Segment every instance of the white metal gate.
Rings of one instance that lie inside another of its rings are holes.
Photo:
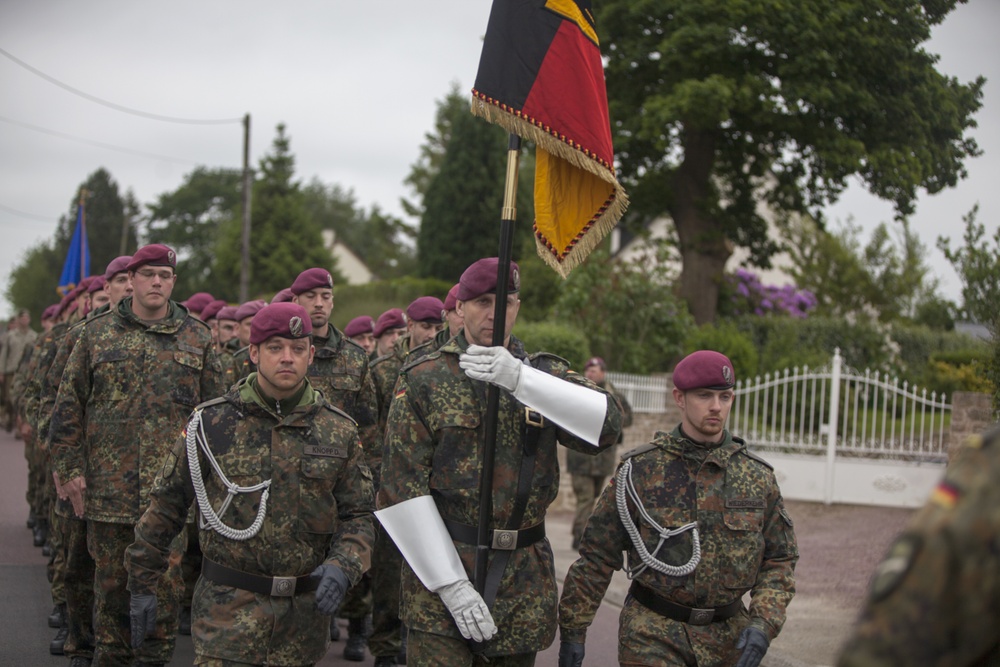
[[[790,498],[819,501],[920,507],[940,477],[947,459],[951,409],[945,398],[869,370],[862,373],[844,365],[838,348],[829,366],[816,370],[797,368],[737,383],[737,398],[728,427],[774,465],[784,494]]]

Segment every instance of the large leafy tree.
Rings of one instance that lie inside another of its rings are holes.
[[[235,170],[198,167],[186,176],[182,184],[174,191],[160,194],[154,203],[147,205],[149,213],[146,223],[149,242],[168,244],[179,252],[178,279],[174,294],[181,299],[197,291],[223,291],[211,272],[223,222],[241,219],[242,175]]]
[[[308,215],[300,185],[294,179],[295,162],[283,124],[279,124],[271,151],[262,158],[253,191],[250,254],[250,295],[268,298],[281,289],[288,287],[302,270],[312,267],[327,267],[335,273],[335,262],[328,250],[324,247],[320,225]],[[215,273],[218,287],[216,296],[230,300],[238,299],[241,259],[241,221],[241,216],[224,223],[220,242],[217,246]]]
[[[977,221],[978,204],[962,218],[965,225],[962,246],[953,249],[948,238],[938,237],[937,245],[957,272],[962,282],[963,312],[965,316],[983,324],[992,325],[1000,333],[1000,316],[997,311],[1000,300],[1000,228],[992,236],[992,246],[988,245],[985,226]]]
[[[616,150],[635,210],[647,218],[669,213],[676,227],[683,264],[680,291],[699,323],[714,319],[724,265],[735,245],[749,247],[753,263],[765,266],[776,247],[755,207],[762,198],[776,212],[810,211],[818,217],[823,205],[838,198],[851,176],[860,177],[871,192],[894,203],[901,218],[912,212],[919,188],[932,193],[955,184],[965,173],[964,160],[980,151],[967,132],[981,103],[983,78],[965,85],[935,70],[936,58],[921,46],[959,0],[755,0],[607,0],[599,5],[598,26],[607,62],[606,76]]]

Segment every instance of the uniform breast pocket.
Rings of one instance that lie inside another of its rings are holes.
[[[437,490],[478,488],[480,470],[479,441],[478,431],[479,417],[477,413],[457,413],[439,416],[436,432],[438,441],[433,458],[433,469],[429,485]]]
[[[134,369],[130,370],[128,362],[130,355],[128,350],[122,349],[101,351],[95,358],[95,367],[93,373],[93,401],[121,401],[132,395],[140,378]]]
[[[331,534],[336,530],[338,513],[334,491],[347,460],[347,450],[331,446],[325,448],[325,456],[303,456],[300,462],[299,530],[309,533]]]
[[[222,455],[217,455],[216,460],[222,472],[231,483],[241,487],[251,487],[261,482],[262,465],[260,455],[255,452],[230,451]],[[222,515],[228,525],[242,528],[250,525],[255,518],[262,491],[248,493],[237,493],[230,502],[229,508]],[[209,499],[214,510],[218,512],[228,496],[227,490],[206,459],[202,458],[201,462],[202,474],[209,489]]]
[[[178,350],[173,353],[173,368],[175,383],[172,389],[172,397],[175,402],[192,408],[200,402],[200,381],[203,364],[202,355],[186,350]]]
[[[722,568],[723,580],[724,585],[741,593],[753,586],[763,554],[764,541],[762,532],[764,512],[763,503],[758,503],[760,507],[742,501],[729,499],[723,513],[723,518],[726,531],[726,548],[720,551],[727,562]]]

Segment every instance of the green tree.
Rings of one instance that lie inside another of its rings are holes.
[[[65,257],[60,256],[52,246],[51,241],[42,241],[25,251],[20,262],[12,269],[6,286],[5,297],[12,307],[13,312],[26,307],[32,314],[33,323],[39,323],[42,311],[48,306],[59,301],[59,295],[55,290]]]
[[[639,373],[665,372],[684,351],[682,344],[694,323],[684,304],[672,295],[671,287],[672,277],[664,260],[665,249],[660,249],[660,257],[634,262],[611,261],[605,249],[595,250],[582,267],[576,268],[563,285],[555,310],[558,319],[580,329],[587,338],[591,353],[603,357],[612,369],[624,372]]]
[[[921,46],[959,0],[846,0],[814,2],[719,0],[608,0],[599,6],[598,27],[607,60],[606,76],[617,154],[634,211],[646,216],[671,215],[677,230],[683,264],[680,291],[699,323],[714,319],[724,265],[735,245],[749,248],[753,263],[765,267],[776,248],[756,207],[761,198],[777,213],[817,211],[840,195],[851,176],[859,176],[873,194],[893,202],[901,218],[912,212],[918,188],[932,193],[953,185],[965,175],[964,160],[981,152],[967,133],[981,104],[983,78],[965,85],[935,70],[936,58]]]
[[[964,245],[952,250],[949,239],[938,236],[937,245],[958,274],[962,282],[963,313],[968,318],[987,325],[994,324],[994,328],[1000,328],[997,306],[1000,301],[1000,228],[992,236],[992,248],[987,244],[985,227],[976,221],[979,207],[977,203],[963,219],[965,226],[963,238]]]
[[[249,294],[269,299],[274,293],[290,285],[301,271],[314,266],[327,267],[336,274],[335,260],[324,246],[320,225],[309,216],[299,184],[294,181],[294,159],[284,125],[279,123],[271,152],[262,157],[253,192],[250,255],[250,277]],[[213,270],[219,287],[216,297],[234,300],[238,298],[241,260],[241,215],[224,223],[220,242],[216,247],[216,262]]]
[[[224,290],[212,272],[223,223],[240,219],[242,196],[242,174],[233,170],[198,167],[185,176],[183,183],[174,191],[160,194],[154,203],[147,205],[150,214],[146,220],[146,232],[150,243],[164,243],[174,248],[180,255],[177,268],[178,280],[173,293],[181,299],[197,291],[208,291],[215,294]]]

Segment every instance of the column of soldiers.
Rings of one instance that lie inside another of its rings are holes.
[[[529,354],[512,332],[520,305],[518,267],[511,262],[503,346],[492,346],[498,260],[492,257],[472,263],[444,300],[422,296],[405,308],[355,319],[342,332],[331,324],[334,280],[325,268],[308,268],[271,300],[229,305],[203,292],[175,302],[176,256],[169,247],[153,243],[122,259],[48,311],[46,328],[17,371],[26,388],[17,407],[31,451],[43,453],[31,504],[36,523],[52,516],[53,600],[66,625],[59,649],[80,665],[166,665],[185,618],[199,665],[300,665],[318,662],[347,619],[344,658],[362,662],[368,649],[378,665],[530,665],[562,627],[561,664],[582,664],[584,633],[604,590],[575,578],[559,603],[544,520],[558,490],[557,443],[591,456],[615,447],[624,416],[620,399],[549,353]],[[623,507],[639,525],[631,533],[615,523],[625,514],[612,490],[623,484],[644,488],[646,456],[632,455],[629,479],[615,477],[598,501],[592,525],[581,537],[581,570],[603,574],[622,564],[603,554],[632,550],[643,563],[694,568],[707,580],[725,581],[723,563],[746,568],[733,586],[695,587],[690,572],[662,575],[655,566],[629,599],[638,616],[618,650],[634,664],[723,664],[756,665],[783,622],[798,550],[770,469],[723,428],[735,375],[726,358],[695,359],[692,380],[675,397],[686,418],[672,437],[648,446],[675,459],[715,463],[717,477],[671,482],[692,495],[688,507],[652,485],[645,508],[633,497]],[[492,502],[492,543],[484,593],[472,587],[487,386],[498,387],[500,402]],[[702,517],[702,511],[719,515],[697,532],[683,525],[661,553],[655,548],[659,533],[639,518]],[[756,553],[735,540],[731,519],[759,545]],[[94,307],[93,296],[106,291],[109,304]],[[755,602],[746,610],[738,598],[749,590]],[[730,474],[742,485],[733,497]]]

